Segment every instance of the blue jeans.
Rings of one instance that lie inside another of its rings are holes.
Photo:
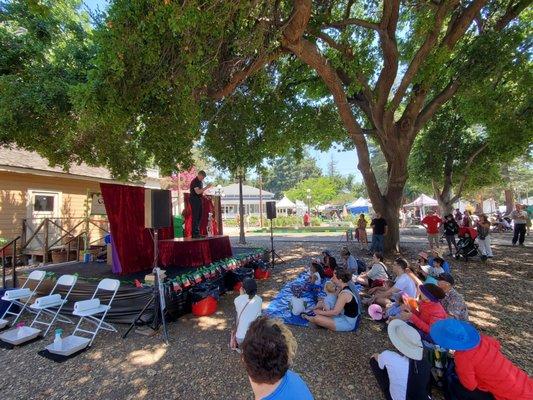
[[[372,242],[370,250],[372,252],[379,252],[383,253],[384,245],[384,235],[373,234],[372,237]]]

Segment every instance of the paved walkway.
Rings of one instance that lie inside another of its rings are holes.
[[[346,242],[346,235],[336,232],[327,233],[321,232],[313,233],[303,232],[301,233],[274,233],[274,240],[278,242],[320,242],[335,243]],[[400,243],[417,243],[422,240],[426,240],[426,236],[423,229],[411,228],[401,229],[400,236]],[[491,244],[501,246],[512,246],[512,232],[507,233],[495,233],[491,235]],[[258,242],[263,242],[270,237],[270,233],[264,233],[246,232],[246,241],[251,244]],[[233,242],[238,241],[239,236],[238,231],[234,228],[225,229],[225,234],[229,235]],[[526,235],[525,245],[529,247],[533,246],[532,235]],[[371,239],[371,235],[369,231],[369,240]]]

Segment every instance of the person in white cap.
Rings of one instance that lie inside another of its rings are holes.
[[[388,326],[388,334],[392,343],[401,354],[393,351],[386,350],[379,354],[374,354],[370,361],[370,365],[379,385],[387,400],[430,400],[429,385],[431,367],[428,361],[423,358],[423,347],[421,338],[417,330],[400,320],[392,320]]]

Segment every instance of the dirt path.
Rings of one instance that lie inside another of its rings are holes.
[[[221,298],[218,312],[212,316],[199,318],[187,316],[169,325],[170,346],[163,345],[158,337],[147,338],[133,333],[124,341],[116,334],[104,333],[96,341],[91,350],[62,364],[53,363],[36,355],[45,346],[45,340],[12,350],[0,349],[0,398],[5,400],[26,399],[192,399],[252,399],[252,394],[238,355],[227,350],[230,327],[233,321],[233,293]],[[459,291],[464,294],[470,308],[472,320],[484,333],[495,336],[502,341],[504,352],[531,375],[533,371],[533,360],[529,356],[533,341],[530,312],[533,305],[533,296],[531,288],[533,265],[531,249],[500,247],[495,246],[496,260],[487,264],[477,262],[453,263],[453,271]],[[299,348],[294,367],[308,383],[316,399],[350,399],[373,400],[381,398],[368,367],[368,359],[371,354],[391,347],[381,325],[365,319],[358,332],[341,334],[308,328],[290,327],[298,340]],[[283,284],[298,274],[309,259],[318,255],[323,244],[306,243],[278,243],[277,250],[288,263],[276,266],[273,278],[268,281],[259,283],[259,290],[266,304],[272,299]],[[408,259],[412,259],[422,246],[411,245],[404,251]],[[329,248],[337,253],[341,245],[332,243]]]

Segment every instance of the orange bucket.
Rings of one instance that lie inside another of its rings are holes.
[[[200,301],[193,304],[192,307],[192,311],[193,315],[198,316],[206,316],[214,314],[216,312],[218,303],[216,299],[212,296],[208,296]]]

